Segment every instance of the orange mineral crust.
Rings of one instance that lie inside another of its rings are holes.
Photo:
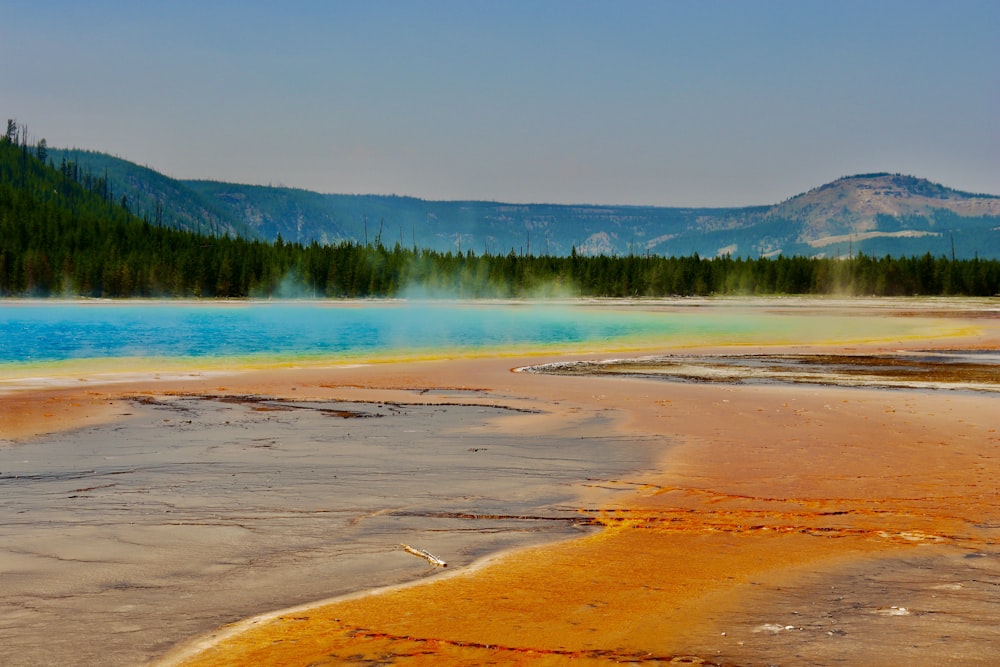
[[[568,544],[519,552],[476,570],[439,581],[280,616],[260,623],[201,654],[188,665],[287,664],[341,664],[359,659],[389,659],[400,664],[478,664],[524,662],[579,664],[679,659],[699,636],[699,622],[709,610],[731,603],[729,591],[770,569],[880,548],[860,541],[844,546],[802,535],[714,533],[665,534],[652,527],[628,526]]]
[[[620,433],[645,434],[663,451],[656,468],[629,479],[593,480],[581,498],[580,519],[606,528],[582,539],[509,553],[471,569],[439,576],[422,583],[260,617],[221,630],[168,658],[168,664],[200,665],[447,664],[605,664],[613,662],[720,664],[795,664],[806,653],[860,665],[875,641],[919,643],[902,628],[934,612],[941,591],[958,591],[971,577],[968,557],[994,551],[1000,508],[994,480],[1000,472],[1000,442],[992,397],[831,388],[689,386],[650,380],[607,378],[528,378],[494,373],[484,361],[477,378],[492,391],[544,400],[557,414],[506,418],[498,424],[530,434],[546,420],[571,417],[574,409],[611,411]],[[982,634],[908,654],[904,651],[880,659],[877,664],[910,664],[921,656],[958,655],[957,664],[973,664]],[[989,596],[953,601],[991,623]],[[921,599],[925,607],[916,613],[902,602]],[[901,580],[879,584],[887,575],[914,572]]]
[[[0,445],[5,440],[16,443],[22,440],[45,433],[57,432],[110,422],[128,412],[128,406],[121,402],[110,399],[103,393],[64,389],[5,394],[0,394]]]

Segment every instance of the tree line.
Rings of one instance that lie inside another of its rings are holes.
[[[235,298],[289,296],[339,298],[398,297],[416,288],[427,294],[475,298],[550,295],[600,297],[645,297],[715,295],[835,294],[868,296],[945,295],[993,296],[1000,293],[1000,261],[988,259],[958,260],[928,254],[918,257],[874,257],[859,255],[846,259],[791,257],[749,259],[728,257],[584,256],[574,252],[567,256],[434,251],[395,244],[346,242],[330,245],[258,241],[170,229],[134,214],[123,199],[116,200],[104,177],[81,173],[71,164],[46,164],[44,139],[29,147],[26,133],[10,120],[7,133],[0,138],[0,296],[167,297]]]

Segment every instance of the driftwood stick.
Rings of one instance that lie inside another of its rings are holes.
[[[424,550],[415,548],[401,542],[400,546],[407,552],[418,557],[420,557],[426,560],[434,566],[447,567],[447,563],[443,560]]]

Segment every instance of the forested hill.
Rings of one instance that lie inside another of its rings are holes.
[[[887,257],[875,258],[860,254],[847,259],[788,257],[741,259],[725,256],[708,259],[698,256],[673,257],[634,253],[618,257],[581,255],[572,249],[568,256],[515,252],[438,251],[412,248],[377,231],[367,242],[345,241],[335,244],[270,242],[223,235],[209,235],[168,227],[160,215],[141,212],[102,175],[63,164],[50,167],[43,146],[28,147],[11,128],[0,139],[0,296],[179,297],[368,297],[403,296],[413,293],[467,297],[580,296],[619,297],[728,294],[997,295],[1000,290],[1000,260],[953,260],[945,256]]]
[[[1000,258],[1000,197],[962,192],[915,177],[884,173],[845,177],[774,205],[733,208],[697,208],[532,204],[473,201],[431,201],[392,195],[323,194],[293,188],[254,186],[211,181],[179,181],[121,159],[89,151],[49,149],[49,159],[57,168],[63,160],[85,173],[106,175],[115,194],[125,196],[132,210],[170,226],[209,233],[288,242],[332,244],[349,241],[458,252],[470,250],[482,254],[611,255],[640,254],[763,257],[799,255],[809,257],[847,257],[859,252],[875,256],[940,255],[959,258]]]
[[[218,236],[258,237],[256,230],[242,219],[209,198],[203,197],[182,182],[164,175],[150,168],[100,152],[76,149],[68,150],[45,147],[46,162],[75,181],[86,184],[98,178],[103,181],[107,197],[125,205],[139,217],[147,219],[156,225]]]
[[[106,175],[116,193],[127,198],[133,210],[150,218],[161,203],[161,220],[170,227],[268,240],[326,244],[352,241],[456,252],[471,250],[483,254],[548,254],[615,255],[650,252],[681,255],[697,252],[714,256],[718,227],[743,227],[764,214],[766,206],[731,209],[533,204],[515,204],[481,201],[432,201],[393,195],[359,194],[323,194],[295,188],[247,185],[212,181],[170,179],[146,167],[95,151],[48,149],[48,158],[57,168],[62,160],[88,173]]]

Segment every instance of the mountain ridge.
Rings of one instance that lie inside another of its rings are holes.
[[[400,195],[326,194],[298,188],[239,184],[220,181],[172,179],[150,168],[94,151],[50,149],[51,161],[69,160],[98,173],[107,173],[116,193],[123,193],[135,211],[151,220],[155,210],[163,224],[209,233],[288,242],[329,244],[348,241],[489,254],[619,255],[636,254],[766,257],[780,254],[813,257],[838,257],[858,253],[901,256],[927,253],[965,258],[1000,257],[1000,195],[968,193],[910,175],[882,172],[845,176],[775,204],[740,207],[673,207],[637,205],[531,204],[469,200],[428,200]]]

